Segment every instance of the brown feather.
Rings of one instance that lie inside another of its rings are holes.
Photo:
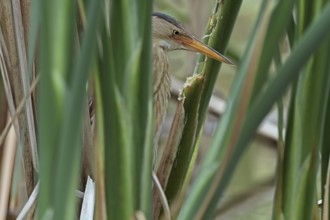
[[[169,69],[167,53],[167,50],[157,44],[155,41],[153,44],[153,97],[154,127],[155,136],[154,141],[154,161],[155,161],[157,153],[158,144],[158,140],[161,132],[161,128],[166,115],[166,111],[168,103],[168,99],[170,95],[171,81],[170,83]]]

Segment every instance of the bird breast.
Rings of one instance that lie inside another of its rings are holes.
[[[154,119],[155,119],[154,124],[155,133],[156,137],[160,135],[161,127],[166,115],[166,111],[168,103],[168,99],[170,95],[170,85],[169,68],[168,61],[167,50],[160,46],[154,43],[153,48],[153,99],[154,105],[153,103]]]

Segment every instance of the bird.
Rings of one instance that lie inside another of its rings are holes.
[[[211,58],[221,62],[233,65],[233,63],[226,57],[208,46],[199,40],[192,34],[180,23],[169,15],[159,12],[154,12],[152,15],[152,38],[153,78],[153,103],[154,125],[154,163],[157,156],[158,141],[161,132],[161,128],[165,118],[168,104],[168,100],[170,96],[171,83],[170,79],[169,68],[168,52],[176,50],[184,50],[201,53]]]

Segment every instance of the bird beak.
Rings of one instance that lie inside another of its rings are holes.
[[[187,49],[193,51],[201,53],[209,57],[221,62],[234,65],[233,64],[232,61],[231,61],[226,57],[213,49],[209,47],[205,44],[198,40],[193,37],[187,36],[178,36],[174,37],[174,39],[176,42],[182,45]]]

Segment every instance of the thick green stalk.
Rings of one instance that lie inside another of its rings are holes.
[[[101,128],[104,135],[99,135],[100,143],[104,143],[105,155],[105,176],[107,209],[108,219],[131,219],[137,209],[143,211],[147,218],[151,218],[151,176],[153,133],[151,87],[152,78],[151,69],[151,0],[146,0],[138,3],[131,0],[123,1],[111,1],[110,12],[110,34],[104,26],[102,39],[103,47],[100,53],[100,87],[98,96],[102,103],[100,111],[102,115],[98,121],[102,124]]]
[[[185,143],[179,145],[178,152],[170,175],[169,182],[166,188],[166,195],[168,200],[170,204],[174,202],[180,192],[182,186],[187,174],[189,166],[190,161],[192,157],[194,150],[193,146],[194,146],[198,136],[197,130],[198,122],[196,119],[198,109],[201,97],[200,91],[202,87],[204,80],[204,76],[197,76],[190,78],[191,82],[183,88],[182,93],[182,97],[185,97],[184,102],[184,109],[188,110],[185,116],[185,129],[181,137],[181,143]]]
[[[76,204],[75,191],[78,182],[81,151],[81,131],[83,111],[83,106],[86,92],[85,87],[90,71],[91,65],[95,58],[96,46],[96,39],[100,15],[99,16],[100,5],[97,0],[90,5],[87,26],[85,34],[83,38],[81,53],[77,55],[76,59],[72,59],[72,71],[69,65],[69,60],[63,60],[69,52],[62,48],[73,40],[72,31],[59,29],[58,31],[62,31],[60,38],[58,48],[51,47],[53,36],[48,34],[50,30],[45,26],[42,26],[41,63],[41,79],[39,111],[40,127],[40,137],[39,141],[41,156],[41,161],[40,180],[41,184],[39,214],[39,218],[56,219],[72,219],[75,215]],[[56,20],[58,14],[53,11],[50,14],[49,10],[54,9],[49,7],[55,5],[44,5],[45,13],[42,18],[44,25],[49,23],[60,25],[64,22],[62,19]],[[66,5],[65,12],[61,11],[71,22],[65,21],[69,26],[73,24],[75,12],[74,4],[70,5]],[[58,10],[62,10],[68,2],[62,4],[56,5]]]
[[[166,189],[166,194],[170,202],[174,201],[180,192],[182,185],[185,180],[189,167],[194,165],[191,163],[193,152],[198,150],[196,143],[197,138],[202,126],[216,80],[221,63],[211,59],[207,59],[205,63],[205,56],[200,54],[199,62],[196,67],[196,73],[202,75],[189,80],[187,88],[184,88],[183,96],[185,97],[185,120],[187,120],[178,148],[179,148],[175,162],[168,181],[168,185]],[[236,18],[239,9],[242,1],[240,0],[234,1],[217,1],[215,7],[214,13],[211,15],[207,29],[205,34],[210,35],[210,39],[208,39],[209,46],[210,46],[221,52],[225,51],[226,46],[229,40]],[[185,93],[185,89],[190,92]]]
[[[209,46],[222,53],[226,52],[227,45],[229,41],[235,22],[243,0],[234,0],[232,1],[217,1],[213,13],[210,17],[208,25],[206,31],[205,35],[210,35],[210,37],[206,38]],[[200,132],[201,128],[204,123],[204,121],[208,107],[214,88],[219,71],[222,64],[212,59],[207,59],[205,63],[205,55],[200,55],[197,63],[195,69],[195,73],[205,75],[205,80],[203,84],[203,88],[201,92],[201,101],[198,113],[198,132]],[[238,67],[233,66],[234,69]]]
[[[58,142],[60,129],[63,122],[63,115],[65,111],[65,105],[66,76],[69,71],[69,67],[68,56],[71,56],[72,51],[66,51],[67,46],[69,45],[71,33],[73,29],[73,23],[70,17],[72,15],[74,8],[71,1],[62,1],[47,3],[44,1],[37,1],[32,4],[39,4],[39,7],[36,6],[32,7],[36,10],[40,9],[41,11],[39,20],[36,16],[33,22],[38,23],[40,20],[40,37],[41,41],[40,46],[40,87],[38,113],[38,117],[39,137],[38,141],[40,152],[40,194],[39,218],[43,217],[48,209],[54,206],[55,202],[53,198],[54,194],[55,183],[53,180],[54,176],[54,172],[57,172],[56,162],[59,157]],[[29,40],[33,42],[34,38]]]
[[[129,112],[127,108],[124,97],[120,93],[115,76],[112,47],[109,42],[109,37],[104,29],[102,38],[103,46],[103,58],[100,69],[100,94],[102,102],[102,116],[98,116],[98,122],[103,125],[102,130],[103,136],[99,136],[99,138],[104,138],[104,140],[99,140],[99,144],[104,143],[103,150],[104,148],[105,176],[107,217],[111,219],[130,219],[133,215],[133,203],[132,180],[132,163],[129,151],[132,141],[132,131],[130,126],[129,128]],[[103,121],[99,120],[103,117]]]
[[[89,5],[88,11],[86,31],[83,37],[81,51],[76,60],[74,66],[71,79],[71,93],[68,95],[67,102],[71,104],[74,108],[64,114],[64,119],[60,134],[59,146],[63,146],[60,150],[59,155],[59,159],[63,163],[58,164],[57,179],[55,189],[56,192],[63,191],[64,196],[59,197],[56,201],[55,208],[66,210],[67,213],[62,213],[55,219],[71,219],[75,214],[76,201],[75,194],[75,189],[77,185],[79,177],[82,151],[82,133],[84,106],[86,95],[86,84],[89,78],[93,64],[96,59],[97,39],[97,35],[95,34],[102,23],[101,17],[99,12],[101,4],[97,2]],[[68,181],[63,181],[62,177],[66,177]],[[68,204],[64,204],[63,200],[67,200]]]
[[[151,209],[151,196],[152,182],[151,178],[153,155],[153,130],[154,132],[153,125],[152,90],[152,67],[151,40],[152,42],[151,33],[151,20],[152,0],[145,0],[140,2],[137,5],[139,13],[138,12],[139,28],[139,40],[141,41],[141,45],[137,63],[138,63],[134,76],[135,80],[132,83],[132,93],[134,104],[132,105],[133,121],[134,130],[135,156],[134,170],[135,178],[134,191],[138,193],[135,208],[144,212],[148,219],[151,219],[152,214]]]

